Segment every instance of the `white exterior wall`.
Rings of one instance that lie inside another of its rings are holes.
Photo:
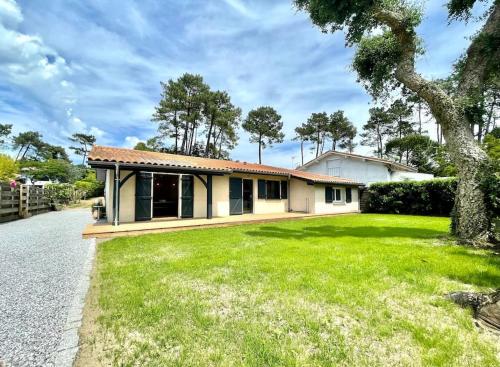
[[[193,218],[206,218],[207,210],[206,211],[207,205],[207,190],[205,186],[200,179],[194,176],[193,211]],[[206,176],[199,175],[205,180],[206,182]],[[179,211],[181,208],[181,204],[179,204]],[[212,196],[212,200],[214,203],[214,199]],[[181,191],[179,190],[179,196]]]
[[[258,179],[281,181],[286,181],[287,177],[260,175],[235,174],[230,176],[213,176],[212,206],[214,217],[222,217],[229,216],[229,177],[236,177],[253,180],[253,214],[265,214],[284,213],[288,211],[288,204],[290,200],[290,211],[323,214],[328,214],[352,212],[357,212],[359,208],[358,189],[352,187],[352,203],[345,204],[345,188],[342,189],[342,195],[343,203],[325,204],[325,185],[318,184],[308,185],[304,180],[290,179],[288,193],[288,199],[258,199]],[[131,176],[121,189],[120,196],[120,223],[132,222],[135,220],[135,196],[136,176]],[[206,188],[198,178],[194,176],[194,203],[193,214],[194,218],[206,218]],[[106,170],[105,195],[107,220],[111,223],[113,219],[113,197],[114,193],[113,170]],[[121,179],[127,176],[131,171],[121,171]],[[207,176],[201,176],[205,181]],[[181,209],[179,202],[179,214]]]
[[[131,222],[135,221],[135,175],[128,179],[126,183],[122,187],[120,191],[120,206],[119,210],[120,218],[120,222]],[[113,221],[114,213],[113,207],[114,185],[114,170],[107,170],[106,174],[105,189],[106,212],[107,222],[111,223]],[[120,179],[125,178],[131,171],[120,171]]]
[[[391,180],[391,176],[388,168],[385,164],[346,157],[332,157],[327,157],[304,168],[303,170],[307,172],[311,172],[326,175],[347,178],[367,185],[376,182],[386,182]]]
[[[358,188],[351,188],[352,195],[352,199],[351,203],[345,203],[346,196],[345,187],[340,187],[332,185],[330,187],[341,189],[341,202],[326,203],[325,198],[325,185],[314,185],[315,193],[315,214],[331,214],[348,213],[359,212],[359,193]]]
[[[260,179],[278,181],[287,181],[288,177],[278,176],[247,174],[234,174],[227,177],[228,186],[227,193],[228,209],[229,207],[229,177],[236,177],[244,179],[248,179],[253,181],[253,214],[266,214],[283,213],[288,211],[288,199],[258,199],[258,180]],[[229,208],[228,211],[229,214]]]
[[[315,202],[315,189],[313,185],[307,185],[306,181],[295,179],[291,179],[290,184],[290,203],[291,211],[295,212],[314,213],[316,208],[314,206]]]
[[[435,175],[431,174],[412,172],[398,171],[394,171],[391,175],[391,181],[405,181],[409,180],[414,181],[420,181],[429,180],[434,178],[434,176]]]
[[[105,185],[104,192],[105,202],[104,204],[105,206],[107,222],[112,222],[113,214],[113,171],[111,170],[106,170]]]

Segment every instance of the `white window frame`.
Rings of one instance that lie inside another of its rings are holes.
[[[344,202],[343,198],[344,200],[345,195],[342,194],[342,190],[343,191],[341,187],[332,187],[333,191],[333,202],[331,203],[336,204],[342,203]],[[336,190],[339,190],[340,194],[340,200],[337,200],[336,197]]]

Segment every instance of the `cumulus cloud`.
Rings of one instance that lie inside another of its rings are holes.
[[[299,144],[290,142],[295,126],[305,121],[312,112],[343,110],[360,130],[367,118],[370,98],[356,82],[356,76],[348,69],[354,50],[345,48],[343,34],[323,34],[312,25],[306,14],[296,11],[289,0],[231,0],[215,1],[197,0],[145,1],[119,0],[72,2],[62,0],[19,2],[12,0],[0,0],[0,82],[5,88],[0,88],[0,120],[13,122],[16,129],[38,129],[55,143],[64,144],[68,136],[77,131],[89,132],[97,136],[98,143],[129,147],[154,135],[156,126],[149,120],[160,97],[160,81],[176,78],[185,72],[200,73],[212,88],[228,90],[234,104],[242,108],[244,116],[250,109],[263,105],[272,105],[283,117],[287,143],[264,151],[264,163],[291,166],[291,157],[299,155]],[[420,29],[430,52],[418,65],[425,74],[435,76],[447,72],[451,61],[458,55],[465,36],[473,31],[458,23],[448,27],[443,7],[433,7]],[[247,133],[240,131],[240,143],[231,156],[236,159],[255,161],[257,154],[254,144],[249,143]]]

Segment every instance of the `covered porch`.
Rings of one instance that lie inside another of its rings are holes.
[[[221,217],[188,219],[156,220],[145,222],[124,223],[118,226],[103,222],[88,225],[83,232],[83,238],[111,238],[125,236],[167,232],[195,229],[198,228],[222,227],[231,226],[242,224],[251,224],[273,222],[297,219],[301,219],[324,216],[342,215],[340,214],[330,214],[322,215],[300,212],[285,212],[287,213],[265,214],[246,214],[238,216]]]
[[[153,165],[137,164],[125,164],[105,162],[89,162],[106,183],[106,206],[112,210],[107,212],[108,222],[114,226],[118,226],[125,222],[137,221],[164,220],[187,218],[194,218],[194,190],[201,184],[203,188],[203,195],[205,203],[197,203],[197,207],[204,206],[205,219],[211,219],[213,215],[213,178],[222,176],[229,171],[224,169],[195,169],[187,167],[161,167]],[[121,218],[123,212],[127,213],[126,218]]]

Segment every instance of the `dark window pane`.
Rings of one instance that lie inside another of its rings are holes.
[[[350,188],[346,188],[346,203],[351,203],[352,201],[352,189]]]
[[[258,180],[258,199],[265,199],[266,197],[266,181],[264,180]]]
[[[287,199],[287,181],[281,181],[281,199]]]
[[[280,199],[280,181],[266,181],[267,199]]]
[[[330,187],[325,187],[325,202],[328,203],[332,203],[333,201],[333,189]]]
[[[335,189],[335,201],[341,201],[341,190],[339,189]]]

